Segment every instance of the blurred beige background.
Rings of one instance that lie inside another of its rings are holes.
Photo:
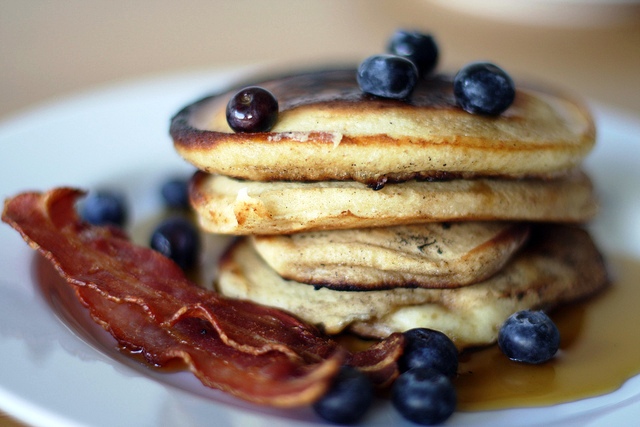
[[[627,110],[640,118],[640,16],[637,5],[600,7],[597,0],[568,2],[559,0],[520,1],[502,0],[442,0],[435,2],[424,0],[321,0],[220,1],[208,0],[107,1],[97,2],[74,0],[42,1],[0,0],[0,123],[35,106],[97,87],[154,76],[214,68],[223,65],[270,62],[300,65],[348,60],[355,63],[384,49],[386,39],[396,27],[413,28],[433,32],[441,48],[441,70],[454,71],[467,62],[482,59],[494,61],[518,79],[529,78],[564,87],[590,100]],[[14,426],[13,421],[0,415],[0,426]]]
[[[183,0],[85,2],[80,0],[38,1],[0,0],[0,119],[16,114],[41,102],[110,83],[156,75],[210,68],[225,64],[272,61],[303,64],[347,59],[356,62],[383,49],[388,35],[398,27],[417,28],[434,32],[442,51],[441,69],[453,70],[471,60],[489,59],[504,67],[516,77],[529,77],[563,86],[596,100],[640,112],[640,21],[637,7],[597,9],[592,6],[571,7],[559,0],[519,1],[519,9],[507,8],[497,0],[487,0],[481,16],[444,8],[440,4],[459,5],[473,12],[481,2],[466,0],[442,0],[438,2],[423,0],[386,1],[376,0],[322,0],[221,1]],[[491,15],[502,15],[515,20],[492,19]]]

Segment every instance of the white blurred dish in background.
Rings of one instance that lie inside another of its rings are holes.
[[[640,1],[636,0],[428,0],[447,8],[470,14],[517,23],[524,23],[537,25],[574,27],[587,26],[603,26],[635,22],[640,23]]]

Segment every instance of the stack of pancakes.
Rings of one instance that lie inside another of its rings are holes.
[[[510,314],[521,309],[551,308],[592,294],[608,283],[602,257],[582,225],[595,215],[597,208],[592,183],[579,166],[595,142],[594,124],[588,111],[567,96],[542,90],[519,87],[513,105],[497,118],[467,113],[455,105],[451,77],[437,76],[421,80],[409,100],[391,100],[368,95],[359,90],[354,69],[339,69],[299,74],[251,83],[271,91],[279,102],[279,118],[270,132],[236,133],[226,123],[225,107],[236,90],[205,98],[184,108],[172,119],[171,132],[177,152],[200,170],[191,182],[190,198],[204,232],[240,235],[219,262],[217,288],[222,294],[288,310],[332,335],[348,330],[362,336],[380,338],[394,332],[423,326],[445,332],[460,348],[495,342],[499,327]]]

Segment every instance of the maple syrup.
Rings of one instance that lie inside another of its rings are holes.
[[[611,258],[612,286],[592,298],[560,308],[551,314],[561,333],[561,349],[552,361],[539,365],[528,365],[511,361],[504,356],[496,346],[463,353],[460,358],[459,375],[455,382],[458,398],[458,409],[464,411],[492,410],[521,407],[547,406],[605,394],[616,390],[628,379],[640,373],[640,337],[635,327],[640,323],[640,260],[622,256]]]

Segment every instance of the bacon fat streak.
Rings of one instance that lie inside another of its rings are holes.
[[[150,364],[162,367],[177,358],[207,386],[222,390],[249,402],[284,407],[302,406],[317,400],[326,390],[342,363],[356,366],[369,375],[377,386],[387,386],[398,376],[397,362],[404,344],[402,334],[395,334],[365,351],[352,354],[311,326],[280,310],[245,301],[229,299],[199,287],[189,281],[177,265],[154,250],[133,244],[117,229],[90,225],[80,220],[75,209],[76,200],[84,194],[80,190],[59,188],[45,193],[23,193],[5,201],[2,220],[16,229],[30,246],[45,256],[73,289],[79,300],[88,308],[93,319],[113,335],[123,348],[141,353]]]

